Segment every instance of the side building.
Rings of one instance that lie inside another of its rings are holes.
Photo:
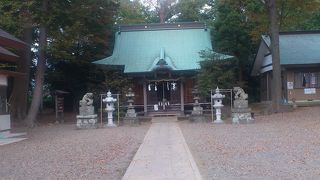
[[[112,56],[93,62],[96,64],[119,67],[134,81],[134,87],[132,87],[135,93],[135,105],[140,105],[143,109],[145,115],[149,115],[160,112],[167,113],[184,113],[185,105],[193,102],[192,90],[195,84],[194,77],[200,67],[200,60],[201,62],[200,52],[204,50],[212,51],[210,31],[204,23],[176,23],[174,24],[155,24],[133,25],[125,25],[119,26],[119,30],[115,35],[115,43]],[[230,58],[226,55],[220,55],[224,58]]]
[[[6,133],[10,132],[11,126],[11,121],[9,111],[9,97],[13,84],[9,79],[22,77],[26,75],[25,74],[15,71],[15,67],[18,62],[19,64],[20,57],[12,52],[10,51],[19,52],[30,50],[30,46],[15,37],[4,30],[0,29],[0,66],[1,64],[0,73],[0,140],[1,138],[1,133]]]
[[[282,98],[284,103],[288,102],[289,103],[295,102],[299,103],[312,102],[320,102],[320,31],[298,31],[296,32],[282,32],[279,37],[280,49],[280,58],[282,86]],[[270,50],[270,37],[263,35],[261,41],[253,67],[251,74],[253,76],[260,76],[261,80],[261,101],[271,101],[272,97],[271,95],[272,83],[272,56]]]

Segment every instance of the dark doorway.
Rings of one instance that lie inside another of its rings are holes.
[[[152,81],[148,83],[147,84],[147,103],[149,111],[168,111],[172,110],[172,105],[177,106],[180,102],[180,89],[178,81],[170,80],[161,80],[157,81]]]
[[[170,90],[171,89],[170,84],[167,80],[167,82],[163,81],[165,82],[161,82],[158,84],[157,99],[159,101],[171,101]]]

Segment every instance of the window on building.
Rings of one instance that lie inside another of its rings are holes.
[[[315,88],[320,87],[320,72],[297,72],[295,73],[294,74],[294,87],[297,88]]]

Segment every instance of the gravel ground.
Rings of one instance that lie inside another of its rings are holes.
[[[48,124],[28,130],[27,140],[17,143],[6,145],[0,147],[0,179],[106,179],[110,180],[117,179],[121,179],[126,169],[129,165],[135,153],[139,147],[149,127],[149,122],[136,127],[122,126],[115,128],[96,129],[84,130],[75,130],[75,124],[58,125]]]
[[[179,123],[184,135],[204,179],[319,179],[320,175],[320,107],[310,107],[308,108],[299,108],[293,112],[276,114],[267,116],[257,116],[255,124],[241,125],[234,125],[230,124],[214,125],[210,123],[190,123],[186,121]]]

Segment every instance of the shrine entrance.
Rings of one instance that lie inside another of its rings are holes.
[[[147,83],[147,100],[148,112],[161,112],[176,111],[180,111],[181,102],[180,89],[180,81],[177,79],[164,79],[160,80],[149,80]]]

